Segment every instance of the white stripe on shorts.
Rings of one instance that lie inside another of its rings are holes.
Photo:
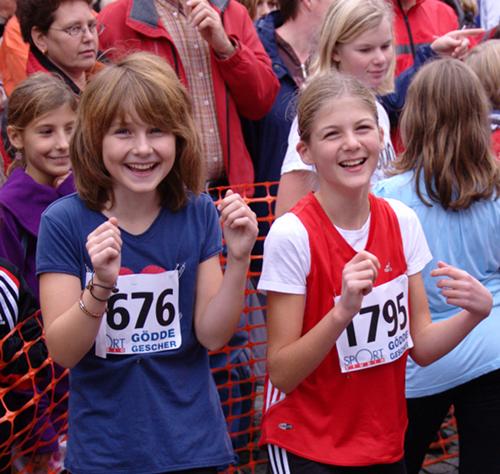
[[[273,474],[290,474],[290,469],[287,456],[287,451],[283,448],[273,445],[268,445],[268,454],[271,467]]]

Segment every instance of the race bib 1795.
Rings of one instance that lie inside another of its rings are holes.
[[[336,343],[340,364],[341,371],[345,373],[365,369],[392,362],[400,358],[405,352],[413,346],[409,328],[408,287],[408,279],[407,275],[401,275],[393,280],[373,288],[372,292],[363,298],[362,307],[339,337]],[[335,304],[339,301],[340,297],[335,297]]]

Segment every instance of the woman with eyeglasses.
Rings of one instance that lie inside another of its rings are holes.
[[[27,75],[41,71],[51,72],[60,75],[76,94],[80,94],[86,84],[88,75],[101,67],[97,61],[99,25],[91,6],[93,0],[18,0],[16,13],[20,23],[22,36],[30,46],[30,51],[27,64]]]

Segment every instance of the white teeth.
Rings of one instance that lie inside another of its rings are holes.
[[[142,171],[144,171],[152,169],[155,165],[154,163],[152,164],[127,164],[127,166],[133,170]]]
[[[362,159],[352,160],[345,160],[338,164],[343,167],[353,167],[358,166],[364,163],[367,160],[364,158],[360,158]]]

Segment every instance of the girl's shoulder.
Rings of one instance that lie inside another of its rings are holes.
[[[406,225],[418,220],[418,217],[414,210],[404,202],[396,198],[388,197],[379,197],[379,199],[386,203],[392,210],[396,216],[401,226],[402,225]]]
[[[217,213],[216,207],[216,203],[211,196],[204,192],[197,195],[191,192],[188,192],[186,205],[180,211],[190,215],[201,215],[212,214]]]
[[[78,218],[81,219],[97,212],[88,208],[76,192],[75,192],[60,198],[49,205],[43,213],[42,217],[46,216],[50,218],[57,219]]]
[[[210,206],[214,205],[214,202],[210,195],[205,192],[203,192],[197,195],[191,191],[187,191],[187,206],[193,206],[204,207],[208,205]]]
[[[20,191],[22,191],[26,186],[30,186],[32,179],[25,173],[24,169],[20,168],[15,168],[7,178],[5,182],[0,189],[0,201],[7,201],[13,198],[16,198]]]
[[[373,194],[379,197],[397,199],[404,202],[409,206],[412,202],[415,194],[414,177],[413,171],[408,171],[379,181],[373,186]]]

